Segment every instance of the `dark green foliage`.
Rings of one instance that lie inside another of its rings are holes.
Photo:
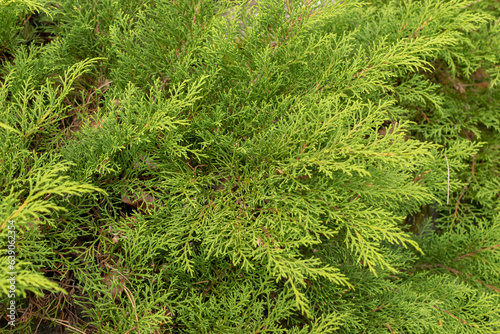
[[[253,9],[241,1],[96,1],[61,1],[56,2],[0,1],[0,51],[4,58],[0,72],[0,192],[0,229],[2,249],[7,249],[7,223],[16,221],[18,320],[15,330],[20,333],[33,332],[41,320],[72,330],[105,333],[453,333],[492,333],[500,329],[500,120],[499,5],[494,1],[368,1],[322,2],[261,0]],[[9,303],[7,256],[0,258],[2,309]],[[36,17],[31,34],[22,33],[27,17]]]

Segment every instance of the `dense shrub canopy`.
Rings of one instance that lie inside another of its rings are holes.
[[[16,225],[16,327],[2,320],[1,327],[23,333],[34,332],[40,321],[74,332],[97,333],[492,333],[500,328],[500,86],[500,5],[493,1],[314,1],[263,0],[255,2],[202,0],[100,1],[0,0],[0,187],[1,303],[3,311],[9,303],[8,225]]]

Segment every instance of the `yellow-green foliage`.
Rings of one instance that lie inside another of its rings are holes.
[[[21,31],[28,15],[38,12],[29,38],[11,32],[3,50],[0,93],[0,241],[5,251],[8,221],[16,222],[18,313],[31,312],[14,330],[32,332],[40,319],[58,319],[58,323],[102,333],[359,333],[491,333],[500,328],[500,167],[499,8],[495,1],[308,1],[260,0],[252,12],[243,1],[150,0],[98,1],[64,0],[38,7],[28,1],[0,31]],[[1,297],[8,303],[7,262],[0,258]],[[69,323],[68,308],[82,321]]]

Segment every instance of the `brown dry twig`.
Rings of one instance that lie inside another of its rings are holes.
[[[444,309],[442,309],[440,310],[447,314],[460,321],[464,324],[467,324],[473,327],[478,328],[480,328],[476,325],[472,324],[470,324],[464,320],[456,316],[450,312]],[[438,310],[440,309],[437,306],[433,305],[434,308]]]
[[[460,201],[463,196],[465,192],[468,188],[468,184],[467,186],[465,186],[460,195],[457,201],[454,213],[454,218],[458,217],[457,216],[458,209],[460,202]]]
[[[375,312],[385,307],[387,305],[382,305],[372,310],[374,312]]]
[[[306,147],[307,147],[307,143],[304,143],[304,144],[299,154],[302,154]]]
[[[389,323],[383,325],[385,326],[385,327],[390,330],[391,333],[395,334],[395,333],[389,325]]]
[[[69,325],[68,321],[61,320],[45,317],[43,319],[55,322],[66,327],[71,329],[79,333],[86,334],[87,334],[86,332],[74,327],[70,325]]]
[[[136,305],[135,300],[130,290],[124,285],[123,284],[123,288],[129,299],[131,303],[135,313],[136,322],[139,322],[137,313],[137,309]]]
[[[471,257],[478,253],[479,253],[483,251],[489,250],[493,250],[499,247],[500,247],[500,244],[499,244],[492,246],[488,247],[484,247],[478,250],[473,251],[469,253],[462,255],[457,258],[454,259],[454,261],[458,261],[459,259],[463,259],[467,257]]]

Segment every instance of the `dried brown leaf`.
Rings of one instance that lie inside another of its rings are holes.
[[[132,206],[137,209],[143,213],[145,211],[149,209],[150,210],[154,209],[155,206],[154,201],[155,201],[154,197],[150,194],[143,191],[142,190],[142,195],[140,196],[133,195],[129,196],[125,193],[122,197],[122,202],[123,202],[128,205]]]
[[[103,280],[107,286],[111,289],[111,293],[113,297],[120,294],[124,291],[122,286],[125,282],[125,278],[121,277],[120,273],[111,272],[110,273],[105,275],[103,279]],[[118,287],[113,281],[114,281],[119,283]],[[112,286],[115,285],[114,287]]]

